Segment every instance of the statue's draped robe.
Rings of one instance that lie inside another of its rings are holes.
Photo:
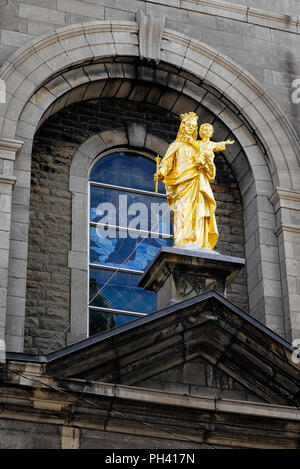
[[[198,150],[192,145],[178,141],[174,141],[169,147],[165,155],[160,164],[159,172],[166,187],[168,202],[172,215],[174,238],[174,246],[183,246],[191,243],[202,248],[207,248],[212,250],[216,244],[218,239],[218,233],[215,216],[216,204],[210,184],[215,179],[214,151],[218,151],[225,150],[225,142],[216,143],[212,142],[197,141]],[[204,151],[208,155],[204,159]],[[204,167],[200,164],[205,161]]]

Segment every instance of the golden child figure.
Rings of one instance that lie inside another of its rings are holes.
[[[199,132],[201,140],[197,141],[197,123],[198,117],[194,112],[180,115],[181,122],[176,140],[169,146],[165,156],[161,161],[157,172],[154,177],[155,181],[159,179],[165,184],[169,207],[172,215],[174,242],[174,246],[186,246],[190,248],[201,248],[213,250],[218,240],[218,233],[215,216],[216,204],[210,184],[215,180],[214,152],[225,150],[227,144],[234,144],[233,140],[221,142],[212,142],[210,139],[213,133],[213,127],[209,124],[202,124]]]

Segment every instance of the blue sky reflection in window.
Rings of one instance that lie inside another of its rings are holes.
[[[108,279],[115,273],[114,277],[95,299],[91,302],[89,320],[89,336],[96,334],[127,322],[156,309],[156,294],[141,289],[136,286],[142,273],[161,247],[172,244],[171,235],[171,226],[163,184],[159,183],[158,194],[154,194],[154,183],[153,178],[156,168],[154,159],[128,150],[115,152],[104,156],[95,163],[91,171],[90,180],[90,300],[94,297],[99,289],[104,286]],[[146,239],[140,244],[142,238]]]

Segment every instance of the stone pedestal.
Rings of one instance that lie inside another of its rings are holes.
[[[163,247],[150,264],[140,280],[138,285],[145,289],[157,292],[157,303],[158,309],[162,308],[206,292],[210,290],[214,290],[224,296],[226,296],[226,287],[238,273],[245,263],[244,259],[235,257],[222,255],[213,251],[201,250],[192,250],[190,251],[185,248],[173,247]]]

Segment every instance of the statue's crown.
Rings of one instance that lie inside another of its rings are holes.
[[[198,117],[194,112],[190,112],[188,113],[180,114],[180,120],[182,121],[186,120],[190,118],[196,118],[198,121]]]

